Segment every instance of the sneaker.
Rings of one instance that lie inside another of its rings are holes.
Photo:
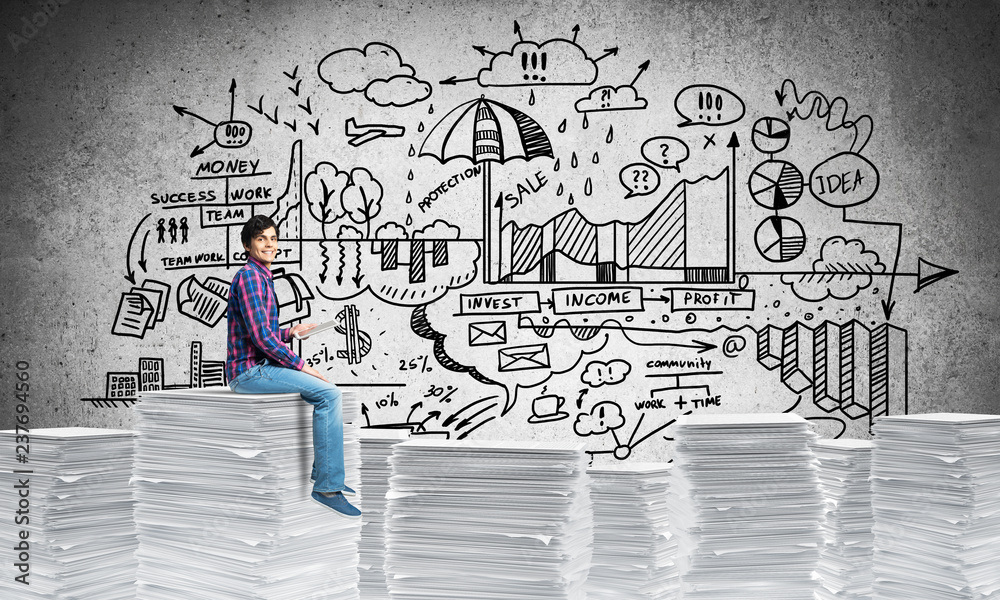
[[[341,515],[348,518],[359,518],[361,515],[361,511],[347,501],[343,494],[338,492],[330,496],[326,496],[321,493],[313,491],[311,494],[313,500],[322,505],[335,511]]]

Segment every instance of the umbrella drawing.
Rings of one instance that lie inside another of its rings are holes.
[[[443,117],[428,134],[419,152],[419,156],[431,156],[444,163],[457,158],[463,158],[483,165],[483,225],[485,281],[491,283],[497,282],[500,276],[500,230],[502,223],[497,222],[495,233],[492,216],[493,206],[491,200],[491,164],[520,158],[528,161],[540,157],[553,157],[551,143],[541,126],[529,116],[513,108],[482,96],[458,106]]]

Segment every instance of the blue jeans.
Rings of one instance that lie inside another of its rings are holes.
[[[269,360],[251,367],[228,383],[233,392],[247,394],[288,393],[299,393],[303,400],[314,406],[312,428],[314,455],[312,475],[315,480],[313,491],[322,492],[333,492],[345,490],[345,477],[341,393],[335,385],[303,372],[278,366]]]

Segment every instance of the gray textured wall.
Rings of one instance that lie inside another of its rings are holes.
[[[415,230],[439,218],[464,223],[463,238],[480,236],[478,180],[444,198],[425,214],[403,204],[407,190],[417,199],[466,166],[406,156],[407,147],[423,142],[417,123],[430,127],[452,107],[485,93],[530,114],[548,131],[564,170],[554,173],[551,160],[496,169],[495,189],[510,189],[539,169],[551,183],[509,214],[520,223],[544,223],[567,198],[552,193],[557,179],[576,190],[580,208],[593,222],[638,218],[654,203],[623,202],[618,170],[641,159],[640,144],[652,135],[680,136],[692,150],[682,176],[714,173],[730,163],[725,143],[734,130],[741,136],[737,189],[741,220],[736,253],[741,266],[781,269],[756,257],[750,232],[766,214],[747,195],[747,173],[764,158],[747,143],[752,122],[765,115],[784,116],[773,95],[785,79],[793,79],[800,95],[812,90],[849,101],[848,118],[870,115],[874,128],[863,154],[880,172],[880,188],[872,201],[850,210],[850,219],[903,223],[897,272],[914,273],[919,257],[961,272],[915,293],[915,277],[896,278],[890,323],[909,332],[909,411],[1000,412],[997,392],[1000,190],[1000,63],[998,2],[784,2],[658,1],[513,3],[509,2],[125,2],[74,0],[42,19],[38,2],[4,2],[0,8],[0,74],[0,194],[3,288],[0,298],[0,429],[14,426],[15,364],[30,362],[31,426],[132,426],[129,407],[100,408],[80,398],[103,397],[106,372],[134,371],[139,356],[164,358],[168,384],[188,381],[189,342],[199,340],[211,360],[225,359],[224,322],[213,329],[178,314],[176,290],[186,276],[231,278],[235,268],[165,271],[161,258],[177,254],[182,244],[156,243],[155,219],[187,215],[192,224],[188,250],[215,251],[225,246],[225,229],[200,229],[197,208],[168,211],[151,204],[151,195],[204,188],[191,179],[199,160],[252,157],[275,174],[264,183],[283,191],[292,140],[304,139],[304,172],[326,159],[346,170],[364,165],[382,182],[385,193],[379,224],[412,215]],[[569,37],[579,23],[578,43],[593,59],[615,45],[620,53],[600,60],[600,78],[591,86],[483,89],[473,82],[439,85],[448,76],[473,77],[489,60],[471,48],[479,44],[494,52],[511,49],[515,19],[529,40]],[[405,383],[404,413],[434,385],[462,387],[465,402],[486,396],[490,389],[435,365],[434,376],[398,370],[399,360],[429,354],[432,344],[409,333],[410,309],[384,304],[369,291],[354,299],[375,341],[369,364],[326,363],[339,381],[364,380],[370,365],[382,379]],[[431,98],[405,108],[379,107],[356,94],[336,95],[317,77],[317,63],[327,53],[376,41],[388,43],[435,89]],[[776,278],[754,277],[758,303],[750,321],[741,313],[723,313],[722,325],[785,328],[809,312],[841,323],[857,316],[869,328],[882,323],[887,278],[879,278],[850,301],[802,304]],[[147,277],[171,284],[169,315],[141,338],[111,335],[117,309],[146,231]],[[839,212],[825,209],[806,193],[793,214],[806,225],[809,246],[790,268],[808,270],[826,236],[864,238],[892,270],[895,240],[892,227],[844,227]],[[732,126],[679,128],[673,100],[682,87],[699,82],[724,86],[746,102],[746,117]],[[777,375],[748,361],[726,367],[726,381],[717,381],[731,410],[785,410],[796,398],[791,393],[774,402],[754,396],[778,393]],[[595,86],[627,84],[645,59],[651,62],[634,86],[649,103],[645,111],[592,114],[586,131],[572,105]],[[212,140],[210,127],[171,108],[180,104],[214,121],[227,118],[230,80],[237,81],[235,113],[254,127],[254,140],[243,152],[211,148],[192,160],[191,149]],[[830,142],[816,119],[791,121],[796,147],[781,156],[808,171],[844,141]],[[479,435],[574,436],[571,418],[544,431],[526,421],[535,388],[507,415],[482,428]],[[360,123],[398,123],[408,128],[403,140],[381,139],[357,148],[346,145],[342,123],[352,115]],[[299,113],[296,133],[247,109],[261,97],[290,118],[308,95],[322,126],[318,135],[307,130],[307,115]],[[632,358],[631,393],[646,394],[651,382],[636,381],[644,355],[615,337],[598,359]],[[429,309],[439,325],[458,309],[458,294],[491,292],[475,284],[449,293]],[[329,320],[348,296],[331,289],[335,301],[315,300],[312,320]],[[319,250],[313,248],[299,271],[318,290]],[[558,393],[575,401],[581,365]],[[284,90],[295,81],[282,73],[298,65],[301,97]],[[571,176],[566,165],[571,150],[585,163]],[[664,193],[680,176],[660,168]],[[404,420],[405,414],[371,412],[376,421]],[[593,196],[580,194],[584,176],[593,178]],[[611,388],[591,388],[587,405]],[[717,133],[717,147],[701,148],[710,133]],[[618,136],[612,144],[602,140],[611,125]],[[716,350],[706,354],[720,366],[726,359]],[[715,322],[714,314],[700,313],[698,324]],[[570,122],[567,134],[554,131],[563,118]],[[646,298],[656,298],[654,286],[645,284]],[[430,397],[418,416],[429,416]],[[693,360],[696,353],[668,355]]]

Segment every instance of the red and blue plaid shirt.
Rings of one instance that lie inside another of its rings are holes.
[[[227,380],[232,381],[240,374],[266,357],[286,368],[301,370],[305,362],[288,348],[290,328],[278,329],[278,305],[274,290],[271,270],[250,256],[246,265],[237,272],[231,283],[227,310],[228,332],[226,371]]]

